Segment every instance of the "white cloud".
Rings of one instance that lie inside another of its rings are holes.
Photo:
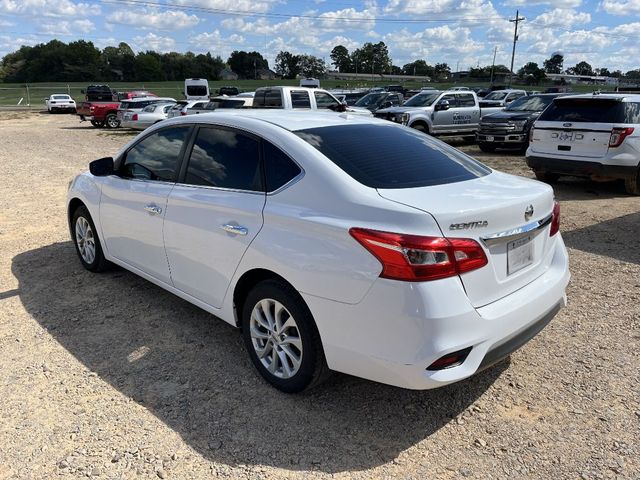
[[[53,22],[43,23],[40,27],[42,33],[54,35],[73,35],[90,33],[96,29],[95,24],[90,20],[84,19],[70,21],[64,20],[60,20]]]
[[[30,15],[50,17],[82,17],[101,14],[101,9],[99,5],[86,3],[79,3],[68,0],[0,0],[0,13],[16,15]]]
[[[106,17],[107,22],[134,26],[138,28],[150,28],[164,30],[182,29],[192,27],[199,23],[200,19],[194,14],[190,15],[184,12],[168,10],[164,11],[156,11],[148,9],[142,9],[138,10],[117,10],[113,12]]]
[[[268,11],[275,5],[279,3],[286,3],[281,0],[174,0],[174,4],[199,7],[211,9],[247,12],[258,12],[263,13]]]
[[[591,15],[586,12],[579,12],[572,9],[564,9],[557,8],[545,12],[531,21],[535,24],[542,26],[547,26],[563,28],[570,28],[576,25],[583,25],[591,22]]]
[[[614,15],[621,15],[625,16],[632,15],[640,15],[640,0],[615,1],[609,0],[604,0],[599,4],[599,8],[609,14]]]
[[[135,51],[141,51],[152,50],[160,52],[167,52],[175,50],[176,41],[170,37],[156,35],[152,31],[143,36],[138,36],[134,37],[130,45]]]
[[[561,8],[562,9],[579,7],[582,3],[582,0],[508,0],[504,2],[504,5],[511,6],[524,6],[526,7],[538,5],[551,5],[557,8]]]
[[[225,35],[221,34],[219,30],[217,29],[211,32],[206,32],[190,37],[189,42],[195,52],[209,52],[214,56],[219,56],[226,60],[233,50],[242,50],[245,43],[245,38],[241,35],[237,34]]]

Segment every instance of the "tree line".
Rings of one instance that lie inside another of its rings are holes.
[[[270,68],[267,60],[257,51],[233,51],[226,61],[209,53],[203,54],[170,52],[161,53],[150,50],[135,53],[127,43],[121,42],[116,46],[108,46],[101,50],[89,41],[80,40],[67,43],[57,40],[32,46],[22,46],[17,50],[4,56],[0,62],[0,82],[20,83],[94,81],[181,81],[186,78],[195,77],[219,80],[225,68],[231,70],[242,79],[260,78],[262,73]],[[351,52],[342,45],[335,46],[330,53],[331,65],[341,73],[388,74],[422,76],[427,76],[436,81],[445,81],[450,79],[452,71],[447,63],[429,64],[421,58],[403,65],[394,65],[385,42],[372,43],[368,42]],[[516,72],[521,80],[536,85],[549,73],[565,73],[585,76],[602,75],[634,80],[640,79],[640,69],[631,70],[625,73],[619,70],[611,71],[606,68],[594,68],[585,60],[565,69],[563,54],[555,53],[540,66],[534,62],[529,62]],[[324,60],[316,56],[280,51],[276,57],[273,67],[276,73],[286,79],[305,77],[323,77],[328,69]],[[509,74],[509,68],[503,65],[470,67],[469,77],[488,80],[492,74]]]

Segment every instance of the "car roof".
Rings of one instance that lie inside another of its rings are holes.
[[[636,101],[640,101],[640,94],[632,94],[614,93],[602,94],[595,93],[591,94],[579,94],[567,95],[563,98],[580,99],[590,99],[601,100]]]
[[[278,109],[240,109],[226,112],[206,113],[198,115],[172,118],[162,125],[173,123],[207,123],[211,120],[211,123],[240,122],[245,119],[271,124],[292,132],[301,130],[333,126],[372,124],[396,125],[388,121],[360,115],[353,115],[346,113],[307,111],[294,111]]]
[[[175,99],[168,97],[146,96],[144,97],[137,97],[124,100],[122,100],[130,103],[133,102],[142,102],[152,100],[158,102],[175,102]]]

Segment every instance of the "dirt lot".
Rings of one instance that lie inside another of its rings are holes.
[[[289,397],[270,388],[255,374],[236,330],[161,289],[121,269],[97,276],[83,270],[75,255],[66,226],[64,200],[68,181],[94,158],[114,153],[131,135],[125,132],[97,130],[67,115],[13,113],[0,116],[0,472],[0,479],[81,478],[316,478],[640,478],[640,362],[638,356],[640,308],[640,199],[626,196],[621,185],[572,180],[559,183],[555,189],[562,206],[562,231],[571,255],[572,282],[569,289],[569,306],[536,338],[507,361],[464,382],[434,391],[409,392],[338,374],[312,393]],[[474,145],[459,145],[494,168],[529,177],[522,156],[480,154]]]

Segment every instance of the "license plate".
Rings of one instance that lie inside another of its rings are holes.
[[[570,142],[574,140],[574,132],[560,132],[558,138],[559,141],[568,141]]]
[[[531,235],[523,238],[507,243],[507,275],[510,275],[530,265],[533,261],[533,246]]]
[[[485,137],[486,141],[490,141],[488,142],[494,141],[494,137],[492,136],[487,136]]]

